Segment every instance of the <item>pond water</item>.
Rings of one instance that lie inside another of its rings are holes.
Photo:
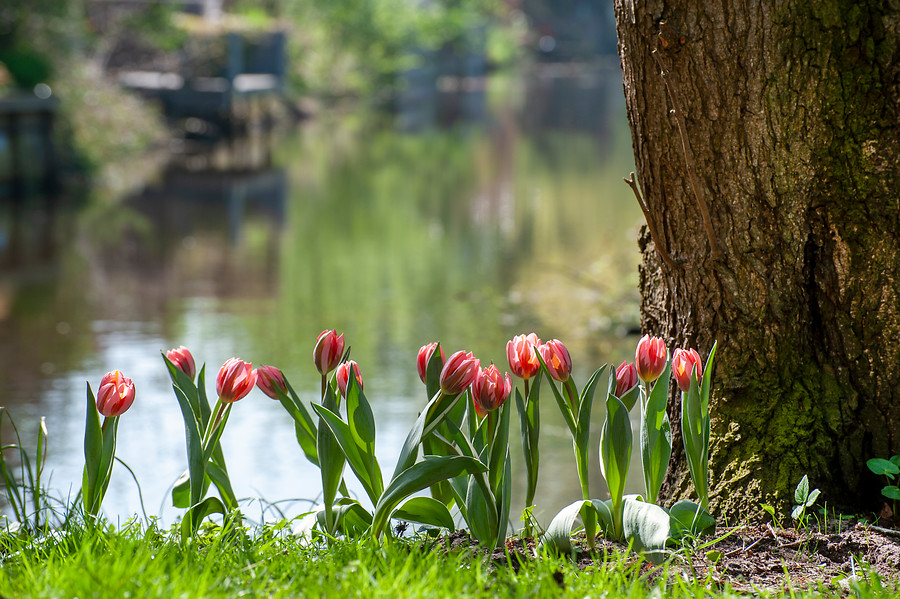
[[[560,338],[570,347],[579,386],[598,365],[633,357],[638,311],[636,237],[642,216],[623,178],[633,167],[619,71],[539,72],[529,76],[468,81],[463,92],[448,94],[390,117],[367,114],[323,115],[277,139],[227,144],[210,153],[185,156],[126,192],[95,191],[75,210],[34,201],[0,214],[0,390],[28,445],[33,446],[39,418],[45,416],[49,437],[48,470],[54,495],[73,498],[80,486],[86,381],[96,388],[103,373],[118,368],[135,381],[138,399],[119,424],[118,455],[136,473],[147,513],[171,523],[179,513],[169,506],[167,489],[186,467],[184,429],[159,351],[184,344],[207,369],[210,394],[217,369],[230,356],[281,367],[305,401],[317,401],[319,379],[310,358],[317,334],[327,327],[343,332],[362,371],[367,395],[376,414],[378,460],[389,473],[407,432],[427,398],[415,370],[416,350],[429,341],[440,340],[449,353],[463,348],[506,369],[505,342],[515,334],[536,331],[543,339]],[[275,503],[288,517],[306,512],[321,490],[318,471],[301,456],[289,418],[279,405],[256,390],[235,406],[222,442],[237,495]],[[544,523],[560,508],[580,497],[570,437],[545,388],[537,513]],[[138,487],[124,468],[116,466],[104,506],[107,515],[123,520],[141,511]],[[513,431],[514,515],[523,507],[524,469],[516,424]],[[595,447],[604,415],[599,406],[594,412],[592,488],[596,497],[605,497]],[[254,503],[244,513],[257,518],[265,503]],[[363,494],[348,468],[350,490]]]

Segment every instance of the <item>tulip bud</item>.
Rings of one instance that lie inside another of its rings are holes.
[[[538,348],[540,355],[547,367],[550,376],[555,380],[563,383],[567,381],[571,373],[572,365],[570,356],[568,351],[564,344],[558,340],[554,339],[545,343]]]
[[[470,352],[466,352],[461,350],[453,354],[446,362],[442,370],[440,377],[440,381],[441,391],[447,395],[456,395],[463,392],[474,380],[479,373],[480,365],[480,361]]]
[[[426,376],[427,366],[436,348],[439,344],[436,342],[432,342],[421,347],[418,352],[417,359],[417,367],[420,378],[424,384],[426,381]],[[445,357],[443,348],[441,346],[440,353],[442,365],[445,363]]]
[[[167,359],[175,366],[193,380],[196,372],[196,368],[194,359],[191,353],[186,347],[182,345],[177,348],[169,350],[165,354]]]
[[[672,362],[672,368],[673,374],[679,387],[683,392],[687,392],[690,388],[692,376],[695,376],[698,383],[702,374],[702,363],[699,355],[697,351],[693,349],[684,350],[679,348],[674,351]]]
[[[344,334],[338,336],[335,330],[325,330],[318,336],[313,354],[316,367],[322,376],[326,376],[330,372],[336,368],[340,361],[344,350]]]
[[[635,362],[637,371],[641,379],[648,383],[654,381],[662,374],[665,369],[668,356],[665,344],[662,338],[644,335],[638,343],[635,354]]]
[[[483,415],[498,408],[504,404],[510,395],[512,388],[509,372],[502,375],[495,365],[491,364],[476,375],[471,388],[474,401],[479,415]]]
[[[96,398],[97,409],[104,417],[112,417],[119,416],[130,408],[135,398],[135,389],[132,380],[126,377],[119,371],[115,370],[106,374],[102,377]]]
[[[287,388],[283,373],[277,368],[273,366],[261,365],[256,368],[257,375],[256,386],[265,394],[273,399],[279,399],[278,390],[283,394],[287,394]]]
[[[356,361],[351,360],[346,362],[341,363],[338,367],[335,375],[339,391],[342,397],[346,397],[347,389],[349,381],[349,373],[351,369],[354,371],[355,377],[361,390],[363,387],[363,382],[359,367]]]
[[[257,376],[257,371],[252,368],[252,364],[245,362],[238,358],[233,357],[226,361],[220,369],[216,379],[216,387],[219,398],[222,402],[231,403],[239,400],[247,395],[256,384]]]
[[[616,390],[615,395],[620,398],[631,389],[638,384],[638,373],[634,364],[624,361],[616,370]]]
[[[507,343],[507,357],[512,373],[518,377],[526,380],[536,375],[540,368],[540,363],[537,357],[537,353],[536,347],[543,344],[534,332],[527,335],[517,335]]]

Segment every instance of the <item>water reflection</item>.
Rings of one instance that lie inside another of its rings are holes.
[[[4,400],[25,431],[33,431],[38,415],[48,416],[53,487],[65,493],[80,480],[85,379],[95,385],[105,371],[118,367],[136,382],[137,400],[120,425],[119,456],[137,472],[150,514],[160,511],[169,522],[176,513],[166,506],[166,488],[184,469],[183,428],[158,351],[184,343],[213,372],[230,356],[280,366],[305,399],[315,401],[318,383],[310,355],[315,337],[325,327],[343,331],[361,368],[379,427],[376,452],[384,468],[390,469],[408,429],[426,398],[413,366],[416,348],[438,338],[448,350],[469,349],[486,361],[505,365],[504,342],[516,333],[532,331],[568,342],[580,379],[603,361],[622,361],[634,348],[626,333],[636,325],[636,228],[641,216],[621,178],[631,169],[630,146],[617,71],[572,79],[557,73],[527,80],[480,80],[482,88],[445,90],[471,103],[452,116],[453,128],[420,124],[412,129],[370,114],[320,119],[234,169],[223,170],[214,154],[189,157],[124,197],[97,194],[84,208],[64,215],[58,251],[23,268],[6,269],[0,292]],[[238,497],[315,499],[320,487],[317,471],[302,458],[288,418],[279,405],[256,392],[236,406],[223,442]],[[544,409],[543,472],[537,498],[543,517],[580,496],[568,434],[552,404]],[[139,509],[135,483],[117,469],[104,506],[108,513],[128,516]],[[597,496],[604,496],[597,465],[592,472]],[[523,489],[517,488],[513,509],[519,510]],[[597,434],[604,414],[594,411]],[[514,468],[523,469],[515,445]],[[305,506],[288,506],[293,516]]]

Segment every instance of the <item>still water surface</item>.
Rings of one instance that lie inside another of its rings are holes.
[[[135,381],[138,399],[119,424],[118,456],[136,472],[147,512],[171,523],[179,513],[168,505],[167,489],[186,467],[184,429],[159,351],[184,344],[207,366],[210,395],[217,368],[230,356],[281,367],[305,401],[317,401],[318,376],[310,359],[315,338],[326,327],[343,332],[361,369],[377,423],[377,454],[382,467],[389,473],[407,432],[427,398],[415,370],[416,349],[438,339],[449,352],[464,348],[506,369],[505,342],[514,334],[535,331],[544,339],[559,338],[570,347],[579,386],[598,365],[632,357],[637,323],[637,230],[642,216],[622,178],[634,168],[618,70],[487,80],[459,96],[446,97],[391,118],[368,114],[325,116],[272,142],[237,143],[178,161],[124,194],[97,190],[80,209],[48,212],[34,204],[2,214],[0,304],[0,402],[8,407],[31,445],[40,416],[46,416],[50,439],[48,462],[54,494],[74,497],[81,479],[86,380],[95,388],[104,372],[118,368]],[[320,491],[319,472],[301,456],[290,419],[278,404],[256,391],[235,406],[222,442],[237,496],[276,502],[288,517],[304,513]],[[545,524],[558,509],[581,497],[568,433],[545,389],[537,513]],[[116,467],[104,505],[107,515],[124,520],[141,510],[137,487],[124,468]],[[524,472],[514,416],[514,481],[513,515],[523,507]],[[594,417],[592,488],[596,497],[605,497],[595,452],[604,413],[598,404]],[[363,494],[347,469],[351,490]],[[258,518],[260,503],[244,512]]]

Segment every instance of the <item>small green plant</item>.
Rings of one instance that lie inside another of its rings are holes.
[[[811,508],[815,503],[820,493],[818,489],[809,490],[809,481],[807,475],[804,475],[795,490],[794,494],[795,504],[791,514],[792,519],[796,520],[801,528],[807,528],[809,517],[807,513],[807,508]]]
[[[19,525],[28,525],[30,520],[36,530],[41,528],[44,513],[47,506],[45,492],[42,488],[41,479],[46,458],[48,436],[45,419],[41,418],[38,433],[36,459],[34,466],[22,443],[17,426],[6,408],[0,406],[0,425],[5,414],[8,419],[15,436],[15,442],[7,444],[0,437],[0,484],[5,492],[6,499]],[[14,466],[7,461],[4,453],[8,450],[17,454],[22,476],[16,475]]]
[[[896,484],[895,479],[900,473],[900,455],[896,455],[888,459],[878,458],[874,458],[867,461],[867,465],[870,470],[877,475],[884,476],[889,484],[883,487],[881,492],[883,496],[891,500],[893,504],[893,512],[896,519],[898,512],[898,501],[900,501],[900,487]]]

